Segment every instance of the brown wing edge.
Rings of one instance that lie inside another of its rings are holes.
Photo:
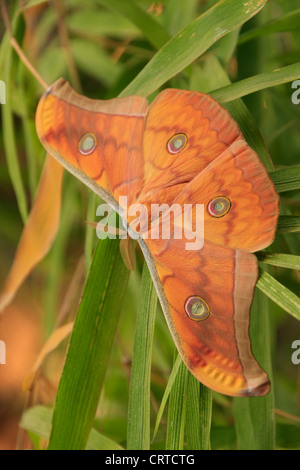
[[[244,374],[248,385],[246,389],[242,391],[242,396],[262,396],[267,394],[270,390],[270,382],[268,376],[265,371],[261,368],[252,354],[249,331],[250,325],[250,312],[253,301],[254,291],[258,276],[258,267],[257,258],[253,254],[243,251],[235,250],[235,263],[236,267],[235,274],[234,302],[235,310],[234,321],[237,346],[241,363],[243,367]],[[238,294],[243,291],[243,298]],[[252,264],[253,274],[249,268]]]
[[[63,78],[59,78],[46,90],[45,95],[52,94],[56,96],[59,99],[63,100],[81,108],[94,112],[101,112],[107,114],[113,114],[137,116],[145,116],[147,112],[149,104],[146,98],[138,95],[133,95],[126,97],[119,97],[106,100],[94,99],[89,98],[83,95],[78,94],[71,86],[68,81]]]

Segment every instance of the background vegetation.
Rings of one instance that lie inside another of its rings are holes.
[[[6,105],[1,105],[0,161],[1,281],[6,279],[24,225],[33,202],[46,154],[36,136],[34,119],[37,102],[44,89],[13,49],[10,32],[42,78],[49,84],[62,76],[68,79],[76,90],[90,97],[104,99],[132,93],[146,94],[150,101],[165,86],[209,92],[228,109],[238,122],[248,142],[259,154],[281,194],[281,214],[275,242],[267,252],[258,254],[261,270],[251,316],[251,332],[254,354],[272,378],[272,391],[267,397],[234,399],[211,392],[194,380],[178,358],[141,254],[137,250],[137,269],[129,274],[121,258],[117,241],[107,240],[98,243],[93,229],[84,222],[95,220],[95,208],[100,201],[68,173],[64,175],[60,229],[50,252],[22,286],[15,300],[5,311],[0,324],[0,339],[7,343],[7,366],[0,366],[0,447],[71,449],[296,449],[300,448],[299,367],[291,363],[292,342],[300,338],[299,266],[300,108],[291,101],[291,82],[300,78],[300,0],[251,1],[149,0],[58,0],[48,1],[8,2],[11,32],[2,12],[0,58],[0,77],[7,85]],[[38,353],[47,340],[52,354]],[[69,324],[76,319],[69,346]]]

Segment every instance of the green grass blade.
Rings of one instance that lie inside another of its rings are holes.
[[[52,418],[53,414],[53,410],[44,406],[39,405],[32,408],[27,409],[23,414],[19,426],[23,429],[33,433],[40,437],[45,439],[49,439],[51,427]]]
[[[94,227],[87,224],[85,238],[85,250],[84,248],[85,256],[84,255],[85,263],[85,272],[87,276],[92,260],[93,254],[93,250],[95,243],[96,233]],[[97,203],[98,199],[95,193],[91,192],[88,196],[87,218],[87,222],[91,222],[94,221],[96,210]]]
[[[27,117],[23,117],[22,120],[24,136],[26,151],[27,156],[28,154],[28,165],[29,181],[31,200],[32,201],[34,200],[34,196],[38,185],[38,180],[37,169],[38,168],[37,161],[37,146],[35,146],[35,142],[34,137],[36,132],[35,129],[35,124],[33,120],[31,120]]]
[[[279,217],[278,224],[277,233],[279,234],[290,233],[299,232],[300,230],[300,217],[298,216],[286,215],[282,215]]]
[[[118,241],[107,239],[98,243],[75,322],[66,360],[57,394],[49,445],[49,449],[77,450],[85,448],[89,434],[91,430],[113,343],[129,276],[129,272],[122,261]]]
[[[177,374],[182,361],[180,355],[178,354],[170,375],[168,381],[167,385],[165,389],[163,397],[157,414],[152,440],[154,440],[155,436],[156,436],[161,419],[171,391]]]
[[[280,267],[291,269],[300,270],[300,256],[288,254],[283,253],[283,254],[264,252],[257,252],[256,255],[259,261],[263,263],[275,266]]]
[[[190,23],[193,19],[199,15],[199,11],[198,0],[189,0],[188,2],[185,0],[168,0],[165,4],[162,14],[163,18],[163,22],[168,31],[173,35]]]
[[[3,65],[2,78],[6,86],[6,104],[1,106],[1,111],[3,123],[3,140],[7,164],[10,177],[15,193],[19,209],[24,224],[26,222],[28,214],[26,195],[23,181],[21,176],[22,172],[20,166],[16,143],[15,128],[11,103],[13,76],[13,72],[12,68],[13,64],[13,51],[8,40],[8,34],[7,32],[2,42],[2,49],[0,54],[4,56]]]
[[[173,385],[169,398],[169,404],[167,426],[166,446],[166,450],[182,450],[184,447],[184,439],[186,419],[187,390],[188,376],[189,372],[184,363],[182,361],[181,363]]]
[[[27,71],[22,63],[19,63],[20,73],[20,90],[18,96],[18,101],[21,107],[24,111],[21,115],[24,138],[25,151],[27,157],[28,179],[31,197],[31,201],[34,201],[35,196],[38,184],[38,165],[39,161],[38,156],[45,154],[44,149],[41,153],[40,143],[37,136],[34,117],[31,114],[31,108],[28,102],[28,75]],[[31,86],[34,87],[35,83]]]
[[[229,102],[250,94],[262,90],[272,87],[291,82],[299,78],[300,74],[300,61],[298,63],[281,68],[281,69],[259,74],[239,81],[235,83],[212,92],[212,96],[217,100],[223,103]]]
[[[200,389],[199,391],[200,384],[191,373],[188,376],[187,390],[187,394],[186,427],[185,434],[186,432],[186,444],[188,449],[193,450],[201,450],[200,429],[201,424],[200,419],[200,402],[199,397]]]
[[[300,8],[290,12],[279,17],[274,20],[269,21],[265,24],[260,26],[261,27],[254,28],[241,35],[239,40],[239,44],[243,44],[248,41],[267,34],[282,32],[287,31],[299,31],[300,17]]]
[[[47,0],[29,0],[23,7],[24,9],[28,9],[41,4],[46,3],[49,1]]]
[[[152,348],[157,302],[157,295],[146,262],[144,265],[140,295],[140,301],[137,318],[134,347],[132,362],[131,376],[129,398],[128,422],[127,449],[142,450],[150,449],[150,388],[151,370]]]
[[[285,168],[281,168],[270,172],[270,176],[274,183],[278,192],[282,192],[300,189],[300,165],[295,165]]]
[[[268,0],[263,0],[253,3],[245,3],[238,0],[221,0],[215,5],[177,34],[163,47],[159,50],[153,58],[133,81],[129,85],[123,92],[127,94],[138,93],[148,95],[155,91],[168,80],[180,72],[200,56],[213,44],[223,36],[239,27],[262,9]]]
[[[170,37],[166,30],[154,18],[135,3],[131,0],[97,0],[97,4],[98,3],[112,10],[124,15],[129,19],[142,31],[144,35],[154,47],[158,49],[164,45],[170,38]]]
[[[124,450],[124,448],[114,441],[104,435],[100,433],[95,429],[93,428],[89,436],[87,443],[86,450],[99,450],[103,451],[108,450]]]
[[[267,272],[260,271],[260,275],[256,286],[274,302],[291,315],[300,321],[300,298],[287,288],[275,279]]]
[[[200,383],[199,386],[199,390],[200,404],[199,408],[200,414],[199,418],[200,420],[200,435],[199,439],[200,443],[200,450],[209,450],[211,446],[210,443],[210,435],[212,420],[212,390],[208,388]]]
[[[51,425],[53,414],[53,410],[44,406],[39,405],[29,409],[25,411],[21,418],[20,427],[25,430],[45,439],[49,439],[51,429]],[[122,450],[122,448],[119,444],[96,431],[95,429],[92,429],[89,437],[87,443],[86,450]]]
[[[273,386],[268,395],[261,397],[251,397],[235,398],[234,402],[236,429],[239,450],[273,450],[275,447],[275,428],[274,405]],[[251,326],[250,330],[254,355],[263,369],[267,372],[272,384],[272,373],[271,366],[269,312],[268,300],[261,292],[256,291],[251,312]]]
[[[187,402],[186,436],[187,442],[187,448],[191,450],[210,450],[211,447],[210,442],[210,437],[212,414],[212,391],[202,384],[190,373],[188,377]]]

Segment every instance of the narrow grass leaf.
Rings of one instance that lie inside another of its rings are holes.
[[[263,263],[279,267],[290,269],[300,270],[300,256],[289,254],[282,253],[284,254],[282,254],[265,252],[257,252],[256,255],[258,259],[261,263]]]
[[[212,96],[217,100],[223,103],[229,102],[250,94],[262,90],[272,87],[291,82],[299,78],[300,74],[300,61],[298,63],[284,67],[280,69],[269,72],[262,73],[239,81],[235,83],[214,91],[212,92]]]
[[[251,29],[240,36],[239,40],[239,44],[243,44],[248,41],[267,34],[282,32],[287,31],[299,31],[300,15],[300,10],[299,8],[295,10],[287,13],[256,28]]]
[[[300,298],[286,287],[284,286],[270,275],[269,273],[260,270],[260,275],[257,283],[257,287],[267,296],[274,302],[291,315],[300,321]]]
[[[300,189],[300,165],[294,165],[284,168],[280,168],[271,172],[270,171],[270,176],[274,183],[276,188],[279,193],[287,191],[296,190]]]
[[[169,403],[167,425],[166,450],[182,450],[184,447],[184,441],[186,418],[187,390],[188,376],[189,372],[184,363],[181,362],[180,366],[173,385],[169,398]]]
[[[49,0],[29,0],[22,8],[25,10],[39,5],[44,3],[48,3]]]
[[[210,52],[214,53],[220,59],[221,63],[227,64],[234,55],[235,53],[240,32],[240,28],[236,29],[222,38],[216,43],[211,47]]]
[[[49,439],[53,414],[53,410],[44,406],[36,406],[25,411],[23,414],[19,425],[23,429],[45,439]],[[92,429],[87,443],[86,450],[122,450],[123,448],[116,442],[101,434],[94,429]]]
[[[53,410],[44,406],[39,405],[28,409],[24,411],[22,415],[21,420],[19,424],[20,428],[33,433],[42,438],[48,439],[50,435],[51,423],[53,414]]]
[[[57,394],[50,439],[49,449],[78,450],[85,448],[91,430],[107,368],[128,281],[129,273],[124,264],[120,255],[119,244],[116,240],[105,239],[98,242],[76,319],[65,364],[59,386]]]
[[[113,440],[100,433],[95,429],[93,428],[89,436],[87,443],[86,450],[102,450],[100,451],[108,450],[112,450],[116,451],[120,450],[124,450],[124,448],[116,442]]]
[[[20,91],[17,98],[19,107],[24,109],[24,113],[21,115],[26,155],[27,159],[28,179],[30,190],[31,200],[33,201],[36,191],[38,183],[38,164],[39,162],[38,157],[44,155],[44,150],[41,151],[40,143],[36,132],[34,115],[32,117],[30,105],[28,101],[28,72],[21,61],[19,65],[20,71]],[[29,78],[33,81],[32,77]]]
[[[155,91],[168,80],[180,72],[200,56],[213,44],[223,36],[239,27],[262,9],[268,0],[262,0],[247,4],[238,0],[221,0],[215,5],[198,18],[193,21],[185,28],[178,33],[159,50],[153,58],[140,73],[128,86],[123,92],[127,94],[135,93],[148,95]]]
[[[186,420],[187,424],[185,432],[186,434],[186,445],[189,450],[201,450],[200,428],[201,424],[200,419],[200,407],[199,392],[200,384],[198,380],[191,374],[188,375],[187,394],[187,401]]]
[[[132,364],[129,397],[128,422],[127,449],[138,450],[145,450],[150,449],[150,394],[152,347],[156,312],[157,302],[157,296],[147,264],[144,263],[140,296],[140,301],[138,310]]]
[[[187,402],[186,432],[187,448],[191,450],[210,450],[211,447],[210,442],[210,438],[212,414],[212,391],[202,384],[190,373],[188,377]]]
[[[38,166],[37,158],[36,158],[38,154],[37,150],[36,141],[33,139],[36,134],[35,125],[34,121],[27,117],[23,117],[22,120],[24,136],[28,165],[29,181],[31,200],[33,200],[36,190],[38,182],[38,177],[37,170]]]
[[[155,18],[145,11],[136,3],[131,0],[97,0],[97,4],[98,3],[104,6],[125,16],[129,19],[141,30],[144,35],[154,47],[158,49],[164,45],[170,38],[169,34],[159,22],[155,20]]]
[[[169,32],[173,35],[183,28],[199,15],[199,9],[198,0],[189,0],[188,2],[185,0],[168,0],[165,4],[162,13],[163,19],[163,23]]]
[[[177,374],[182,361],[180,355],[178,354],[170,375],[168,381],[167,385],[164,392],[163,396],[157,415],[152,439],[153,441],[157,433],[159,425],[169,397],[169,395],[171,391]]]
[[[213,398],[212,390],[200,383],[199,392],[200,406],[199,404],[200,417],[199,415],[200,425],[200,435],[199,439],[200,443],[200,450],[209,450],[211,447],[210,441],[210,437],[212,421],[212,406]]]
[[[286,215],[282,215],[279,217],[278,224],[277,233],[279,234],[290,233],[299,232],[300,230],[300,217],[298,216]]]
[[[93,250],[96,234],[94,227],[90,226],[89,223],[93,221],[96,213],[97,198],[96,194],[91,192],[88,196],[87,220],[85,240],[85,258],[84,256],[85,262],[85,271],[87,275],[89,270],[92,260]]]
[[[9,173],[15,192],[18,205],[23,222],[24,224],[26,222],[28,214],[26,194],[22,177],[22,169],[21,171],[19,160],[16,143],[16,139],[13,114],[11,104],[11,97],[13,92],[12,87],[13,80],[12,79],[12,58],[14,53],[9,42],[2,40],[2,48],[6,48],[0,52],[4,55],[3,74],[2,78],[6,86],[6,104],[1,107],[1,111],[3,123],[3,137],[6,159]]]
[[[236,431],[239,450],[275,450],[275,428],[274,405],[274,397],[273,386],[269,394],[263,397],[252,397],[234,398],[234,404],[236,427]],[[270,335],[269,314],[269,308],[268,299],[261,292],[256,291],[251,312],[251,325],[250,332],[252,340],[253,353],[261,366],[267,373],[272,385],[272,376]]]

